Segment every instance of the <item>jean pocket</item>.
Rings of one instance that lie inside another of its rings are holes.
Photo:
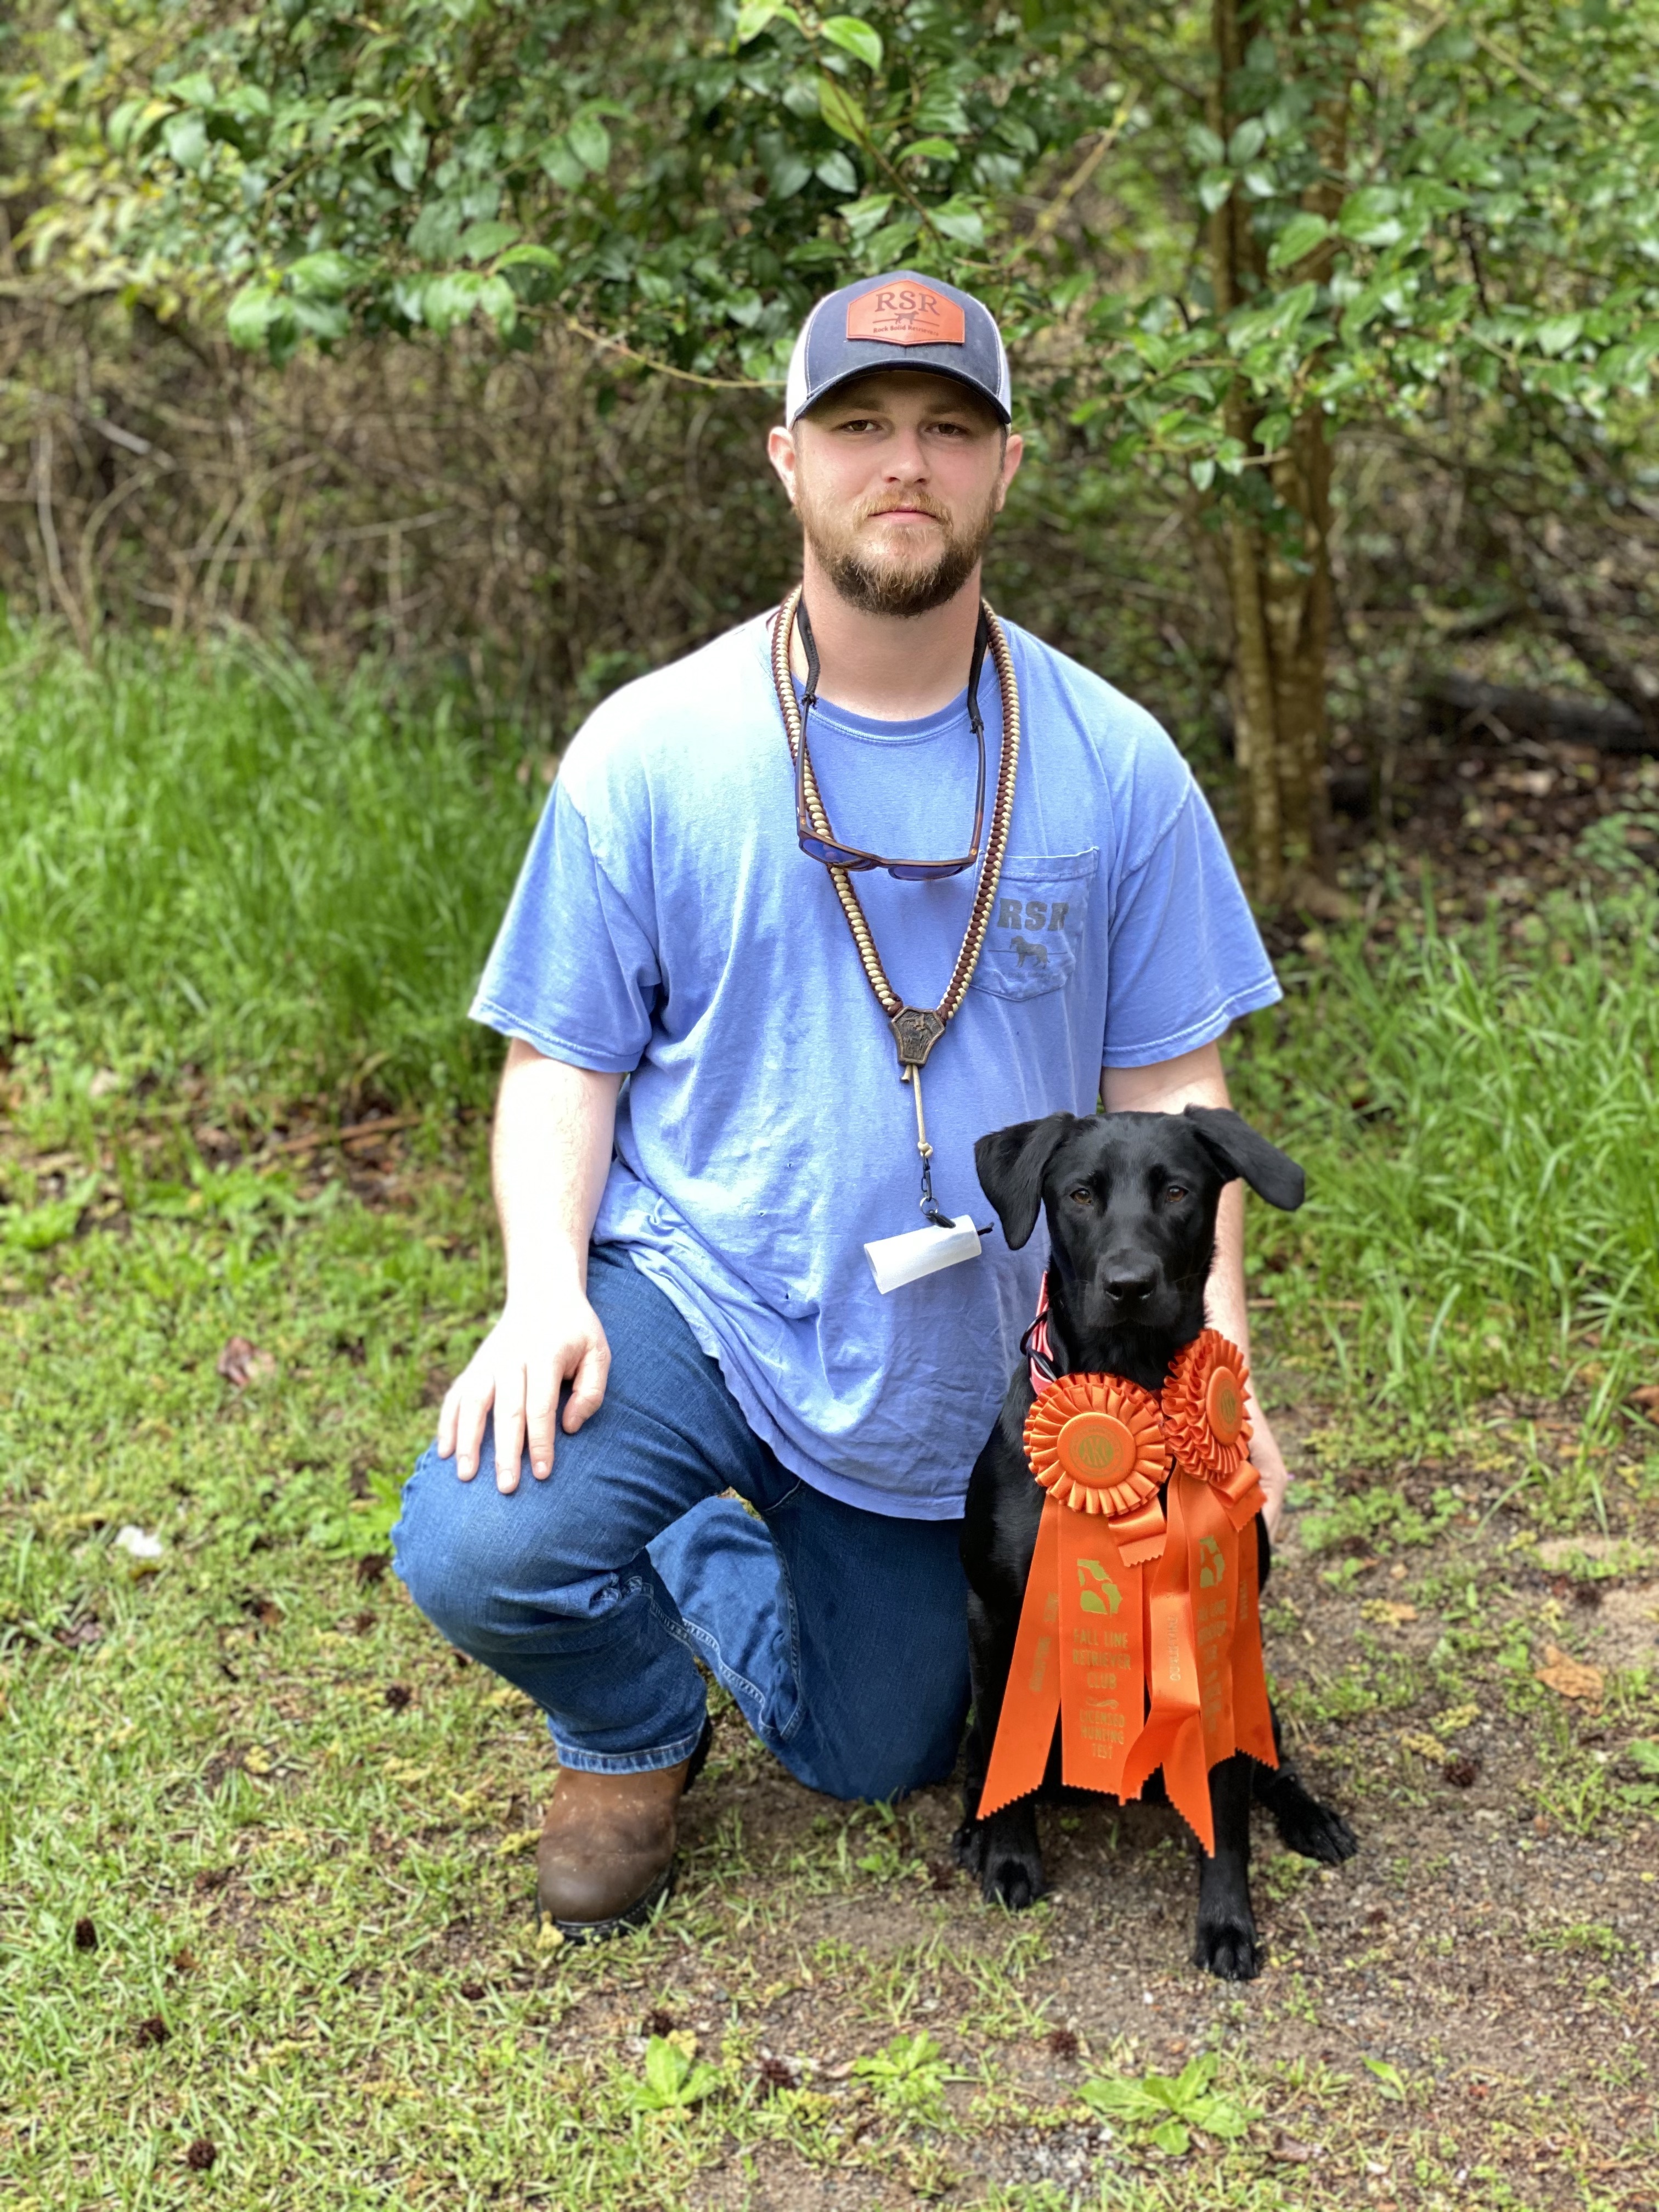
[[[778,1498],[766,1504],[751,1507],[763,1523],[769,1523],[775,1516],[796,1502],[808,1488],[805,1483],[798,1477]]]
[[[992,916],[971,987],[1012,1001],[1029,1000],[1064,988],[1075,971],[1089,901],[1098,866],[1098,848],[1076,854],[1054,856],[1009,855],[1005,860]]]

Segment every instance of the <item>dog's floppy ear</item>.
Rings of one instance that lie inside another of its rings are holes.
[[[1242,1177],[1262,1199],[1283,1211],[1297,1210],[1305,1197],[1305,1176],[1301,1167],[1259,1133],[1233,1109],[1189,1104],[1183,1109],[1206,1148],[1223,1168],[1229,1178]]]
[[[1021,1249],[1032,1234],[1042,1204],[1042,1187],[1048,1162],[1062,1140],[1080,1125],[1078,1117],[1067,1112],[1054,1112],[1041,1120],[1016,1125],[980,1138],[975,1145],[975,1163],[981,1188],[997,1213],[1010,1249]]]

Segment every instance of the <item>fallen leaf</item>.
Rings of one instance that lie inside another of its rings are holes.
[[[1419,1617],[1416,1607],[1406,1601],[1382,1599],[1365,1601],[1361,1608],[1362,1617],[1369,1620],[1396,1626],[1414,1620]]]
[[[1602,1669],[1575,1659],[1553,1644],[1546,1647],[1546,1666],[1535,1671],[1535,1678],[1565,1698],[1599,1703],[1604,1693],[1606,1677]]]
[[[248,1339],[234,1335],[225,1345],[216,1363],[216,1373],[238,1390],[275,1374],[277,1366],[273,1354],[255,1346]]]
[[[1638,1387],[1631,1392],[1628,1401],[1652,1420],[1659,1421],[1659,1383]]]

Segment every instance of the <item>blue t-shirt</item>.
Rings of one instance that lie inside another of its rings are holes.
[[[472,1007],[473,1017],[564,1063],[627,1074],[595,1242],[622,1246],[683,1314],[757,1433],[791,1471],[832,1497],[890,1516],[954,1517],[1035,1310],[1046,1243],[1042,1230],[1016,1255],[994,1229],[980,1257],[884,1296],[875,1290],[864,1243],[921,1226],[914,1103],[825,868],[798,849],[790,756],[770,677],[766,617],[621,690],[594,714],[568,750]],[[1179,752],[1150,715],[1077,664],[1009,624],[1024,729],[1011,833],[992,923],[973,981],[924,1073],[937,1200],[947,1213],[994,1219],[975,1181],[971,1147],[981,1134],[1057,1109],[1093,1113],[1103,1066],[1156,1064],[1219,1037],[1236,1018],[1273,1002],[1279,990],[1211,812]],[[967,850],[977,758],[964,692],[945,710],[915,722],[872,723],[822,701],[810,716],[809,742],[832,826],[848,842],[908,857]],[[975,892],[971,872],[933,884],[854,878],[892,987],[910,1004],[937,1004],[954,966]],[[994,664],[988,655],[980,698],[988,740],[988,823],[1002,727]]]

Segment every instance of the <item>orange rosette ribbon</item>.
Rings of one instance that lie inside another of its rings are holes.
[[[1248,1369],[1238,1349],[1213,1329],[1206,1329],[1176,1357],[1160,1399],[1166,1438],[1177,1467],[1214,1485],[1226,1499],[1228,1515],[1235,1529],[1242,1529],[1264,1504],[1264,1495],[1248,1454],[1253,1428],[1248,1415]]]
[[[1160,1398],[1116,1376],[1073,1374],[1056,1378],[1035,1401],[1024,1431],[1028,1462],[1046,1493],[978,1814],[985,1818],[1042,1783],[1059,1723],[1063,1781],[1132,1800],[1161,1766],[1170,1796],[1208,1853],[1215,1848],[1207,1773],[1237,1750],[1277,1765],[1261,1656],[1255,1515],[1262,1495],[1248,1454],[1247,1370],[1236,1346],[1208,1330],[1178,1356]],[[1168,1523],[1159,1492],[1167,1481]]]
[[[1126,1565],[1139,1565],[1158,1557],[1164,1547],[1165,1523],[1158,1497],[1170,1465],[1160,1402],[1153,1394],[1121,1377],[1073,1373],[1056,1379],[1033,1403],[1024,1428],[1025,1454],[1036,1479],[1060,1504],[1090,1516],[1105,1516]]]

